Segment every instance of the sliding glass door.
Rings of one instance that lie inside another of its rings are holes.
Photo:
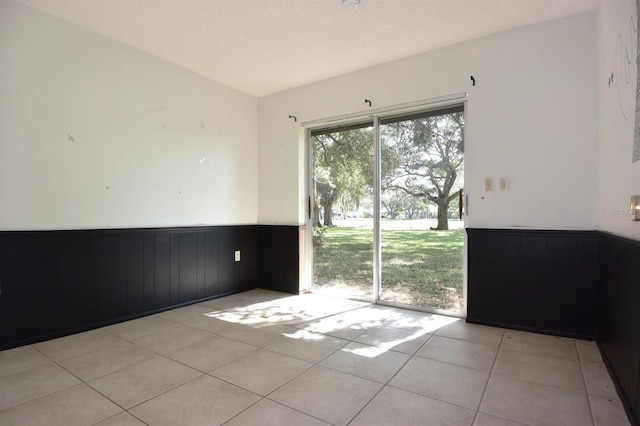
[[[399,114],[382,114],[349,126],[314,129],[310,131],[310,198],[313,241],[313,292],[372,300],[381,303],[406,305],[422,309],[460,313],[464,312],[463,269],[464,234],[461,210],[464,169],[464,118],[463,105],[445,108]]]

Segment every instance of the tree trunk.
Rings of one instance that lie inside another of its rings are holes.
[[[448,212],[449,204],[448,200],[444,199],[445,200],[439,200],[437,204],[438,209],[437,212],[437,217],[438,221],[437,223],[437,227],[431,229],[438,230],[448,230]]]
[[[334,201],[334,197],[330,197],[332,198],[329,200],[325,200],[325,201],[322,205],[324,209],[324,226],[333,226],[332,219],[332,213]]]

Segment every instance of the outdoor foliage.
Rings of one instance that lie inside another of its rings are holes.
[[[382,148],[388,163],[382,178],[382,188],[384,192],[403,193],[413,197],[425,199],[436,204],[438,211],[438,219],[437,230],[448,230],[448,212],[450,203],[458,197],[458,191],[462,185],[462,170],[464,158],[464,123],[462,111],[447,114],[430,116],[387,124],[381,127]]]
[[[313,191],[314,211],[313,226],[321,226],[320,213],[320,206],[324,215],[322,224],[326,226],[332,226],[335,206],[340,206],[343,216],[348,211],[357,208],[368,186],[370,192],[373,182],[372,164],[373,158],[373,148],[371,127],[320,134],[312,136],[313,152],[313,166],[314,170]]]
[[[313,227],[312,244],[314,249],[321,248],[324,244],[324,236],[326,232],[326,228],[315,227],[314,229]]]
[[[424,197],[418,197],[410,195],[405,192],[392,190],[393,191],[384,191],[381,198],[381,203],[384,211],[386,212],[385,217],[391,219],[396,219],[400,218],[409,219],[416,219],[426,217],[428,209],[427,206],[427,199]]]
[[[384,300],[421,306],[453,310],[460,310],[462,306],[463,263],[464,230],[460,229],[450,231],[382,230],[382,296]],[[314,284],[318,286],[344,285],[354,288],[354,293],[363,294],[372,294],[372,257],[373,236],[371,229],[339,228],[329,228],[323,237],[324,245],[314,250]]]
[[[443,114],[417,116],[403,121],[392,121],[380,126],[382,189],[381,200],[385,216],[393,218],[403,217],[408,218],[424,217],[427,211],[426,202],[437,205],[437,230],[448,230],[448,213],[451,202],[455,200],[462,185],[462,175],[464,156],[464,120],[462,112],[451,112]],[[344,216],[350,211],[358,209],[363,199],[372,199],[373,189],[373,143],[372,126],[315,133],[312,138],[313,150],[313,226],[332,226],[334,214],[339,213]]]

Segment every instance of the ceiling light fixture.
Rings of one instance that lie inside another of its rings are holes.
[[[359,10],[360,0],[342,0],[342,5],[343,9],[348,10]]]

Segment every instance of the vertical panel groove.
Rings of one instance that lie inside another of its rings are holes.
[[[124,312],[129,312],[130,308],[130,302],[129,291],[131,283],[130,284],[129,255],[129,235],[125,236],[124,256],[125,262],[124,266],[125,274],[125,301]]]

